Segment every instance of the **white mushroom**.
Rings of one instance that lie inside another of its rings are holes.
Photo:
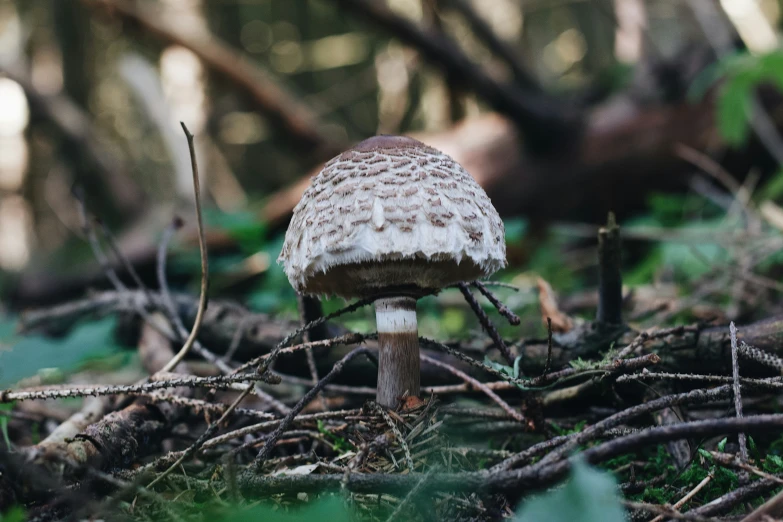
[[[376,319],[380,345],[377,402],[393,408],[404,394],[415,396],[419,393],[419,350],[415,301],[422,296],[454,283],[487,277],[506,264],[503,223],[484,191],[466,171],[450,157],[412,138],[393,136],[377,136],[366,140],[328,162],[312,182],[295,208],[279,259],[293,287],[302,294],[340,296],[346,298],[375,298]]]

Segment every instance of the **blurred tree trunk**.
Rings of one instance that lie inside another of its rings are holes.
[[[55,0],[50,0],[49,4],[54,31],[61,49],[64,94],[87,114],[94,113],[89,108],[92,90],[99,80],[96,73],[96,65],[100,60],[99,54],[106,43],[100,41],[96,38],[91,25],[91,12],[85,9],[79,2]],[[136,185],[132,182],[123,183],[126,190],[119,191],[108,188],[112,181],[105,178],[100,169],[95,166],[79,147],[70,143],[68,137],[60,136],[54,157],[62,157],[74,172],[74,183],[86,189],[88,205],[93,212],[104,220],[110,223],[133,214],[140,210],[141,195]],[[112,173],[122,176],[126,174]]]
[[[588,2],[578,2],[573,4],[573,17],[584,38],[586,46],[586,53],[581,62],[584,72],[590,76],[601,74],[616,63],[614,50],[615,30],[617,23],[614,7],[614,2],[610,0],[592,0]]]
[[[56,0],[50,0],[51,9],[56,35],[60,45],[63,63],[63,76],[65,93],[83,109],[87,109],[92,85],[94,84],[93,77],[95,58],[91,50],[95,48],[90,27],[90,13],[77,2]]]

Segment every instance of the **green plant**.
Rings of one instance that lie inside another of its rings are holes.
[[[694,82],[689,93],[692,99],[701,97],[719,80],[723,80],[716,102],[717,127],[728,144],[738,146],[744,144],[749,136],[749,118],[752,112],[753,94],[756,87],[764,83],[770,83],[779,88],[783,88],[783,51],[777,50],[763,55],[754,55],[748,52],[740,52],[726,56],[712,67],[706,69]]]
[[[591,467],[580,458],[573,458],[572,463],[571,475],[564,486],[556,490],[529,500],[522,505],[515,518],[515,522],[625,522],[627,519],[619,497],[616,481],[609,475]]]
[[[332,496],[327,498],[321,498],[304,505],[298,505],[293,507],[270,503],[262,504],[247,508],[234,508],[230,512],[214,518],[220,522],[238,522],[248,520],[262,520],[266,522],[318,522],[329,520],[349,521],[356,517],[340,498]]]
[[[0,404],[0,433],[2,436],[8,450],[12,451],[11,443],[8,432],[8,422],[9,418],[8,415],[2,414],[2,412],[10,413],[13,408],[14,403],[8,403],[4,404]]]
[[[353,449],[353,445],[343,437],[336,435],[326,428],[324,422],[318,419],[317,424],[318,431],[331,441],[334,449],[338,454],[342,454],[348,450]]]

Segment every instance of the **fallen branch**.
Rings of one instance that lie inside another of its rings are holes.
[[[746,431],[751,432],[783,429],[783,415],[760,415],[739,419],[735,418],[688,422],[676,425],[652,428],[602,443],[581,453],[593,465],[653,444],[693,437],[709,437]],[[449,491],[458,492],[495,491],[516,494],[528,494],[547,488],[562,478],[570,468],[570,461],[563,460],[539,470],[530,471],[520,470],[489,473],[485,471],[473,472],[436,474],[423,486],[423,492]],[[252,471],[247,471],[238,475],[238,485],[245,498],[262,498],[281,493],[317,493],[332,489],[338,489],[345,478],[343,474],[261,476]],[[422,473],[413,473],[402,475],[352,473],[345,482],[345,489],[354,493],[375,494],[380,493],[405,494],[419,483]]]

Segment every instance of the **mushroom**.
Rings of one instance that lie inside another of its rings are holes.
[[[449,156],[409,137],[377,136],[366,140],[329,161],[314,178],[294,210],[279,259],[293,287],[301,294],[374,299],[379,346],[377,403],[394,408],[405,395],[418,396],[420,389],[420,364],[416,304],[417,299],[452,284],[487,277],[507,264],[503,222],[484,191],[466,171]]]

